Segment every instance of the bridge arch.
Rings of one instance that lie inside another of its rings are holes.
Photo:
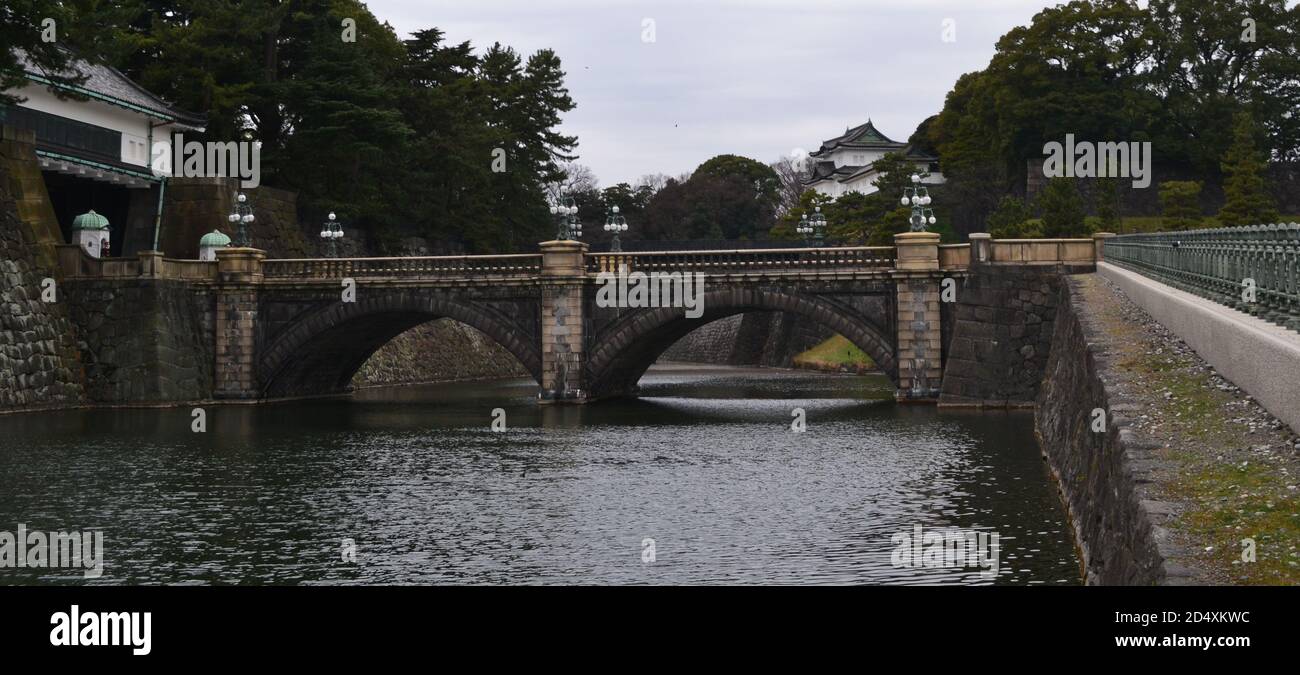
[[[370,294],[354,303],[332,302],[310,311],[281,331],[260,349],[257,370],[262,396],[273,398],[346,392],[353,376],[374,352],[400,334],[423,323],[441,318],[450,318],[479,330],[512,354],[540,382],[541,357],[538,347],[527,337],[531,332],[500,311],[482,304],[454,299],[445,294],[399,290]]]
[[[704,293],[704,313],[696,319],[686,318],[684,308],[651,308],[631,311],[621,316],[600,333],[589,355],[587,366],[588,394],[594,398],[621,395],[635,391],[635,385],[645,372],[670,346],[690,332],[710,322],[747,311],[777,311],[795,314],[824,325],[845,337],[870,356],[897,386],[898,372],[891,319],[893,301],[885,303],[885,316],[873,316],[827,297],[794,291],[738,288]]]

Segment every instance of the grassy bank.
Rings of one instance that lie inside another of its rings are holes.
[[[1270,426],[1252,423],[1255,417],[1246,410],[1252,403],[1207,384],[1207,377],[1175,355],[1156,355],[1134,360],[1130,365],[1150,377],[1154,390],[1169,394],[1158,410],[1173,438],[1164,451],[1183,468],[1165,488],[1170,496],[1191,505],[1176,522],[1195,544],[1195,557],[1236,584],[1294,585],[1300,583],[1300,560],[1297,556],[1297,544],[1300,540],[1300,492],[1296,490],[1297,477],[1287,465],[1288,443]],[[1254,561],[1242,560],[1246,539],[1254,542]]]
[[[1296,436],[1242,391],[1216,373],[1197,354],[1112,288],[1104,290],[1099,283],[1094,296],[1105,309],[1100,313],[1116,346],[1119,367],[1131,371],[1142,385],[1137,393],[1141,410],[1133,413],[1136,429],[1160,443],[1157,455],[1172,465],[1152,485],[1157,499],[1180,504],[1170,529],[1195,562],[1215,583],[1283,585],[1300,584],[1300,493],[1300,455],[1295,448]]]
[[[808,350],[793,357],[793,365],[797,368],[838,372],[868,372],[876,370],[876,365],[870,357],[846,338],[837,334]]]

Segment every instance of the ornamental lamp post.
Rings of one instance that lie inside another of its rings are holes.
[[[582,235],[582,226],[578,218],[578,208],[575,200],[571,197],[562,195],[550,208],[551,214],[557,218],[557,240],[578,240]]]
[[[620,208],[617,206],[612,206],[608,215],[604,226],[604,230],[613,234],[611,245],[611,252],[616,253],[621,252],[621,243],[619,237],[619,233],[626,232],[629,228],[625,217],[620,215]]]
[[[914,173],[911,177],[912,186],[904,189],[904,195],[901,199],[901,205],[906,206],[911,205],[912,211],[909,221],[912,232],[925,232],[927,224],[934,225],[937,221],[933,214],[933,210],[925,207],[931,203],[932,199],[928,193],[928,189],[920,184],[921,176]]]
[[[333,211],[328,214],[328,220],[322,226],[320,236],[328,245],[326,257],[331,258],[337,257],[337,241],[345,236],[340,223],[336,222],[336,215]]]
[[[237,227],[233,242],[235,247],[249,247],[251,243],[246,227],[256,221],[251,207],[247,202],[247,196],[242,192],[238,193],[234,211],[228,215],[228,222]]]
[[[811,234],[816,247],[822,247],[825,233],[826,221],[825,217],[821,212],[821,207],[816,205],[811,220],[805,212],[795,230],[804,236],[804,240],[806,247],[809,243],[809,236]]]

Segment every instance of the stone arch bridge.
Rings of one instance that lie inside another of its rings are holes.
[[[895,384],[900,400],[935,401],[941,393],[960,304],[940,297],[946,282],[960,296],[975,272],[997,266],[1048,267],[1059,272],[1062,265],[1092,265],[1097,247],[1093,240],[990,241],[986,235],[973,235],[971,244],[940,246],[937,233],[898,234],[895,246],[626,253],[592,253],[575,241],[544,242],[536,254],[402,258],[316,259],[268,259],[256,248],[230,248],[218,251],[216,262],[168,260],[159,252],[143,252],[134,259],[91,259],[74,246],[60,248],[60,268],[70,294],[87,293],[106,284],[168,284],[194,303],[196,347],[210,398],[254,400],[333,395],[347,392],[353,375],[374,351],[405,330],[444,316],[477,328],[508,350],[536,378],[542,401],[577,402],[636,393],[637,381],[667,348],[696,327],[733,314],[756,310],[783,311],[829,327],[868,353]],[[602,302],[600,291],[620,271],[633,282],[638,276],[699,279],[697,305],[653,307]]]

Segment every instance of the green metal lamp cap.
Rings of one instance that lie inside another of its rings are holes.
[[[200,247],[227,247],[232,241],[230,237],[222,233],[218,229],[203,236],[199,243]]]
[[[105,230],[109,229],[109,222],[107,218],[97,213],[92,209],[86,213],[76,216],[73,221],[72,228],[74,231],[83,230]]]

